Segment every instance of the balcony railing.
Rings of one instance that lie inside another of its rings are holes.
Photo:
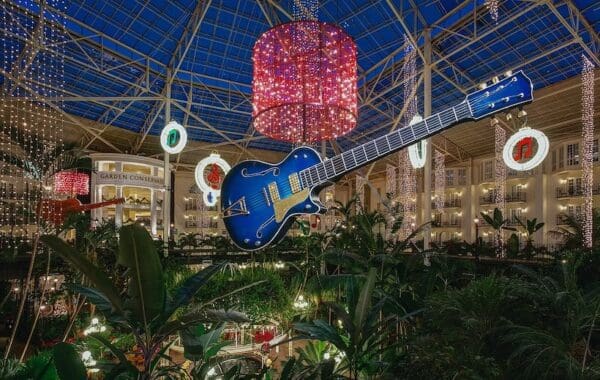
[[[567,218],[573,218],[576,220],[581,220],[582,216],[583,215],[561,213],[556,216],[556,225],[558,226],[562,226],[567,225],[567,221],[566,223]]]
[[[450,200],[446,200],[443,207],[446,208],[460,208],[462,204],[461,199],[452,199]],[[432,202],[432,208],[435,208],[435,202]]]
[[[556,198],[562,198],[579,197],[583,196],[583,187],[579,186],[570,187],[567,185],[562,186],[558,186],[556,189]],[[592,189],[593,196],[600,194],[600,185],[595,185]]]
[[[461,220],[455,220],[453,221],[435,221],[435,227],[445,227],[460,228],[461,226]]]
[[[511,203],[512,202],[526,202],[526,193],[521,192],[517,193],[509,193],[505,194],[505,202]],[[494,192],[491,192],[486,195],[480,198],[479,204],[482,205],[492,204],[496,203],[495,194]]]
[[[506,202],[526,202],[526,193],[520,192],[516,193],[510,193],[506,194],[505,199]]]

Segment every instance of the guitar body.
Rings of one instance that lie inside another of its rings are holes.
[[[74,213],[121,203],[125,201],[123,198],[119,198],[109,201],[92,204],[82,204],[77,198],[67,198],[69,199],[62,200],[42,199],[37,206],[37,213],[40,218],[57,226],[63,224],[69,213]]]
[[[235,245],[244,250],[250,251],[260,249],[269,244],[279,241],[286,233],[293,222],[296,215],[307,214],[318,214],[326,211],[325,207],[318,201],[318,192],[321,188],[309,188],[301,189],[293,184],[298,172],[321,162],[321,158],[315,150],[305,147],[301,147],[292,151],[284,160],[277,164],[270,164],[260,161],[244,161],[230,170],[224,180],[221,190],[221,201],[224,224]]]

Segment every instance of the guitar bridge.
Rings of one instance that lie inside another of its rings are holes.
[[[228,218],[233,216],[244,215],[248,215],[250,214],[247,208],[245,200],[245,197],[242,197],[223,210],[223,219]]]

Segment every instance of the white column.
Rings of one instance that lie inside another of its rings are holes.
[[[163,213],[163,240],[166,244],[169,240],[170,228],[170,195],[171,187],[170,156],[168,152],[164,152],[164,185],[165,189],[164,192],[162,209]],[[165,124],[171,121],[171,106],[170,102],[171,96],[171,72],[169,68],[167,71],[166,92],[165,115]]]
[[[123,218],[123,204],[120,203],[116,205],[115,210],[115,224],[117,228],[121,227],[122,226]],[[118,198],[122,198],[123,196],[123,190],[122,186],[115,186],[115,197]],[[115,170],[118,172],[122,172],[122,162],[115,162]]]
[[[424,60],[425,58],[423,75],[424,93],[424,118],[425,118],[431,115],[431,30],[427,27],[424,31],[425,42],[424,49]],[[424,213],[424,218],[423,222],[427,223],[431,221],[431,185],[433,156],[432,153],[432,143],[431,138],[427,139],[426,158],[426,162],[424,168],[424,203],[423,207]],[[424,232],[424,249],[429,249],[431,237],[431,229],[429,225]]]

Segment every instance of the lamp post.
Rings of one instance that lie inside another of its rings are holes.
[[[475,246],[477,250],[479,247],[479,223],[480,221],[478,217],[474,218],[475,230]]]

